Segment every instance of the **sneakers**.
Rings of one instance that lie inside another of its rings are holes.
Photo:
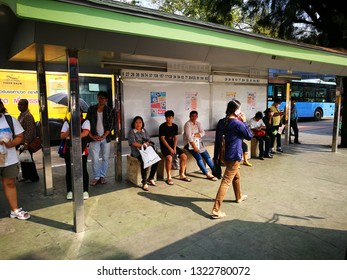
[[[70,190],[67,194],[66,199],[68,200],[72,200],[73,196],[72,190],[71,192]]]
[[[32,216],[27,212],[22,210],[22,208],[20,208],[14,211],[11,211],[10,216],[10,218],[16,218],[20,220],[26,220],[30,218]]]
[[[68,192],[66,197],[68,200],[72,200],[73,196],[73,194],[70,190],[70,192]],[[89,193],[87,192],[83,192],[83,199],[85,200],[89,198]]]
[[[83,199],[85,200],[89,198],[89,193],[87,192],[83,192]]]
[[[283,153],[283,149],[280,147],[275,150],[278,152],[279,152]]]

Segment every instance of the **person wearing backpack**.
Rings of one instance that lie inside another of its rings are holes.
[[[90,129],[90,124],[89,120],[83,119],[83,115],[81,110],[80,114],[81,124],[81,135],[80,133],[82,148],[82,162],[83,184],[83,197],[85,200],[89,198],[88,187],[89,189],[89,176],[87,168],[88,150],[87,136],[89,135]],[[65,155],[64,156],[66,168],[66,180],[67,194],[66,198],[69,200],[73,199],[73,195],[71,181],[71,170],[70,139],[70,135],[69,122],[65,121],[62,127],[61,132],[61,139],[66,139],[67,146]]]
[[[252,136],[252,133],[246,122],[246,118],[240,109],[241,105],[239,101],[233,100],[228,103],[226,113],[226,117],[220,120],[219,120],[216,131],[215,140],[214,156],[213,158],[216,163],[220,160],[220,148],[223,138],[225,139],[225,143],[224,160],[226,167],[219,189],[217,193],[211,216],[212,219],[219,219],[226,216],[225,212],[221,212],[221,206],[228,189],[232,183],[237,204],[241,202],[247,198],[247,195],[242,194],[241,192],[239,167],[243,152],[242,147],[242,139],[251,140]]]
[[[7,111],[1,99],[0,100],[0,175],[5,195],[9,204],[10,208],[10,218],[16,218],[20,220],[25,220],[31,217],[29,213],[25,211],[18,207],[18,203],[16,185],[15,186],[16,177],[18,174],[18,159],[15,147],[21,143],[23,139],[23,134],[24,130],[18,121],[18,120],[7,114]]]

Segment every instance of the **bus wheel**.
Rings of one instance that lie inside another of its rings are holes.
[[[319,108],[315,110],[314,115],[314,120],[318,121],[321,120],[322,116],[323,118],[323,113],[321,109],[319,109]]]

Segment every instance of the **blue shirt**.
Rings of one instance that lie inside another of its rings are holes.
[[[237,119],[224,118],[218,121],[215,138],[214,156],[214,160],[217,160],[219,156],[219,151],[223,135],[225,135],[225,161],[241,161],[242,157],[242,143],[243,139],[250,140],[252,139],[252,133],[250,129],[246,123],[244,123]]]

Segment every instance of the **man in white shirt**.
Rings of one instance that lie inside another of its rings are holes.
[[[249,122],[250,129],[252,130],[253,136],[254,138],[258,140],[259,144],[259,159],[264,161],[264,157],[267,158],[272,158],[272,155],[269,153],[270,149],[270,140],[268,136],[266,134],[266,126],[262,120],[263,116],[262,112],[258,111],[255,115]],[[264,142],[265,144],[265,150],[264,147]]]

